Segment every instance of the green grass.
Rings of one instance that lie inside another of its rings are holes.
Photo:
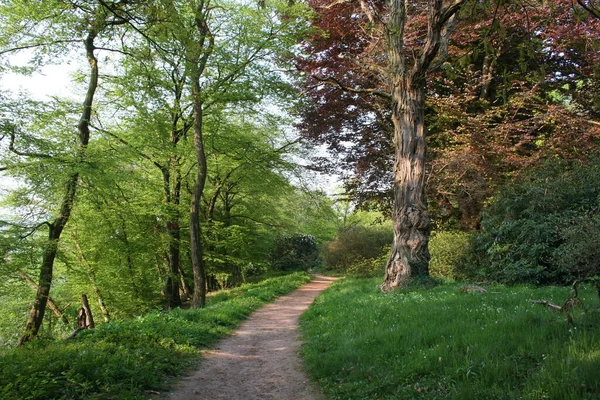
[[[306,273],[296,273],[214,294],[209,297],[206,308],[198,310],[176,310],[169,312],[155,311],[135,319],[104,324],[93,330],[81,332],[73,341],[51,341],[37,340],[23,347],[0,351],[0,399],[6,400],[19,399],[146,399],[151,397],[150,392],[164,390],[173,377],[185,374],[199,359],[200,351],[233,331],[252,311],[309,281],[311,277]]]
[[[497,286],[489,289],[500,293],[460,293],[458,284],[447,284],[427,289],[416,287],[383,295],[378,288],[381,278],[373,279],[346,278],[337,282],[317,298],[315,304],[301,317],[301,327],[306,343],[302,349],[308,372],[319,383],[329,399],[553,399],[600,399],[600,312],[576,312],[573,325],[567,324],[564,315],[546,310],[544,306],[528,303],[526,299],[543,299],[562,304],[571,294],[570,288],[549,287],[545,288]],[[592,287],[581,287],[580,296],[589,309],[598,307],[598,299]]]

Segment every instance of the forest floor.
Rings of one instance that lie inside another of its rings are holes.
[[[166,398],[170,400],[221,399],[235,400],[272,399],[284,399],[315,400],[323,398],[319,390],[305,375],[299,355],[300,343],[298,327],[300,316],[312,303],[316,296],[330,285],[336,278],[317,275],[314,280],[288,295],[279,298],[274,302],[253,313],[239,328],[233,335],[223,340],[213,349],[205,352],[197,370],[177,384]]]

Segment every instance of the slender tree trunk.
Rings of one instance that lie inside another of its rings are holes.
[[[193,296],[193,291],[186,280],[186,278],[185,273],[181,264],[180,265],[179,275],[180,279],[180,285],[184,299],[191,299]]]
[[[180,271],[180,228],[178,222],[168,221],[167,223],[167,227],[169,239],[169,277],[168,281],[171,286],[169,289],[169,306],[173,308],[181,306],[181,299],[179,291]]]
[[[26,326],[24,335],[20,338],[19,345],[22,345],[36,337],[42,324],[53,276],[53,269],[59,242],[62,232],[69,219],[72,210],[79,178],[79,171],[71,173],[67,181],[59,213],[52,223],[48,223],[49,227],[48,239],[43,254],[38,287],[35,298]],[[90,134],[89,127],[92,110],[93,99],[98,83],[98,67],[97,60],[94,54],[94,40],[98,34],[98,30],[92,29],[85,40],[86,53],[90,67],[90,77],[87,91],[83,106],[83,111],[78,124],[79,141],[76,158],[77,165],[83,161],[88,143]]]
[[[201,217],[201,200],[206,180],[207,164],[203,143],[202,130],[202,106],[199,96],[199,81],[194,80],[192,93],[194,97],[194,145],[198,169],[190,206],[190,235],[191,257],[194,282],[194,290],[192,300],[192,307],[196,308],[200,307],[204,307],[206,295],[206,277],[205,266],[203,256],[203,248],[200,215]]]
[[[62,324],[68,325],[69,321],[63,313],[50,296],[47,296],[47,305],[50,309],[56,316],[58,318],[64,323]],[[23,278],[28,285],[37,292],[39,286],[25,273],[19,270],[19,275]]]
[[[205,266],[204,262],[201,223],[201,202],[207,175],[207,163],[203,139],[203,107],[201,78],[214,48],[214,38],[208,25],[208,20],[210,12],[209,1],[201,0],[197,5],[195,12],[194,19],[198,35],[196,42],[188,50],[187,57],[193,105],[193,127],[194,147],[197,164],[197,173],[190,204],[190,250],[194,282],[194,290],[191,304],[193,308],[204,307],[207,287]]]
[[[231,183],[227,185],[225,193],[223,194],[224,212],[224,226],[227,227],[231,226],[232,223],[231,218],[231,211],[233,207],[233,198],[234,194],[229,193],[235,185],[235,183]],[[230,283],[232,287],[236,287],[243,283],[243,276],[241,267],[237,263],[233,262],[230,266],[231,274]]]
[[[140,297],[140,290],[136,284],[135,273],[135,267],[132,253],[131,249],[132,247],[128,239],[128,232],[126,224],[123,218],[121,225],[121,234],[117,236],[123,242],[125,250],[125,261],[129,275],[129,283],[132,289],[132,298]]]

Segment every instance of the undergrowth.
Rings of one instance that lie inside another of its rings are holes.
[[[379,291],[380,279],[346,278],[336,283],[315,300],[314,304],[300,319],[305,343],[302,350],[309,374],[319,383],[329,399],[569,399],[600,399],[600,311],[575,312],[573,324],[568,324],[564,315],[527,302],[528,299],[542,299],[561,304],[571,295],[570,288],[564,287],[495,286],[487,293],[461,293],[459,284],[446,284],[425,288],[415,287],[384,294]],[[599,307],[594,288],[582,287],[579,295],[590,309]]]
[[[295,273],[284,277],[272,278],[256,284],[249,284],[235,289],[219,292],[209,297],[205,308],[196,310],[175,310],[170,312],[154,311],[135,319],[113,322],[101,325],[96,329],[82,332],[73,340],[52,341],[36,340],[26,346],[0,351],[0,399],[6,400],[63,399],[148,399],[154,391],[165,390],[172,377],[184,374],[199,358],[200,351],[233,331],[252,311],[309,281],[311,277],[306,273]]]

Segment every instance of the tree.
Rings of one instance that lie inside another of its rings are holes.
[[[477,229],[484,203],[494,190],[518,170],[531,167],[547,157],[587,157],[594,146],[594,104],[598,103],[593,88],[597,83],[597,39],[589,32],[597,32],[598,24],[564,2],[526,3],[488,1],[464,4],[456,18],[450,19],[446,32],[454,35],[441,35],[440,53],[429,68],[424,117],[427,134],[427,195],[430,213],[437,227],[445,225],[465,229]],[[314,24],[328,34],[315,36],[303,47],[308,55],[299,60],[300,67],[307,72],[306,89],[311,100],[305,106],[301,128],[308,137],[340,154],[339,165],[346,176],[346,188],[363,207],[376,207],[392,213],[389,199],[394,198],[389,172],[398,161],[396,148],[391,139],[394,125],[390,98],[385,95],[390,84],[384,72],[390,52],[383,45],[384,32],[376,29],[377,16],[386,11],[380,2],[325,2],[315,1],[310,3],[317,14]],[[419,58],[424,54],[413,46],[427,42],[427,33],[414,29],[427,24],[422,6],[408,7],[404,49],[408,59],[411,51]],[[318,159],[318,166],[335,167],[328,159]]]
[[[44,247],[40,270],[38,287],[33,305],[31,309],[24,334],[21,338],[19,344],[24,344],[36,336],[42,323],[53,277],[53,270],[60,238],[72,212],[80,177],[80,168],[85,163],[86,151],[90,138],[90,126],[94,97],[98,86],[99,72],[95,40],[110,27],[123,24],[122,20],[111,19],[108,11],[102,4],[96,4],[89,8],[87,4],[65,4],[61,2],[53,2],[55,9],[47,10],[47,4],[36,10],[34,5],[29,5],[24,9],[33,14],[21,17],[26,24],[35,24],[37,18],[41,18],[42,24],[32,29],[33,39],[29,37],[30,33],[25,31],[10,40],[16,40],[11,50],[15,51],[26,48],[35,48],[47,50],[48,44],[75,41],[77,34],[82,35],[85,52],[89,65],[88,85],[77,128],[75,153],[71,161],[73,165],[64,177],[64,187],[58,209],[52,218],[42,223],[48,227],[48,235]],[[52,158],[52,155],[18,149],[18,141],[22,135],[17,126],[8,124],[4,128],[10,137],[9,149],[17,156],[36,159]],[[80,20],[71,21],[60,18],[63,12],[74,12]],[[63,28],[74,36],[60,37],[62,27]],[[84,29],[75,28],[75,23],[83,23]],[[11,4],[6,6],[16,8],[17,4]],[[3,10],[6,16],[9,10]],[[43,31],[47,28],[51,33]]]
[[[425,102],[427,73],[436,66],[434,62],[441,52],[443,57],[452,28],[452,20],[464,1],[458,1],[446,6],[439,0],[410,4],[404,0],[391,0],[387,9],[387,21],[384,28],[374,32],[374,37],[385,40],[386,62],[372,62],[370,67],[371,75],[377,74],[380,82],[384,82],[387,87],[385,93],[373,88],[357,88],[347,86],[332,76],[316,77],[317,80],[337,86],[350,93],[373,94],[388,98],[390,105],[389,113],[393,126],[394,162],[394,202],[393,211],[394,239],[382,288],[386,292],[404,283],[409,276],[428,275],[429,252],[427,246],[430,228],[430,219],[426,205],[424,184],[426,147],[425,132]],[[359,2],[363,12],[361,19],[372,25],[379,20],[383,7],[377,3]],[[369,44],[357,43],[361,50],[368,49]],[[418,23],[427,28],[419,30]],[[356,19],[351,13],[348,20]],[[335,3],[329,7],[335,8]],[[372,36],[368,41],[374,41]]]

